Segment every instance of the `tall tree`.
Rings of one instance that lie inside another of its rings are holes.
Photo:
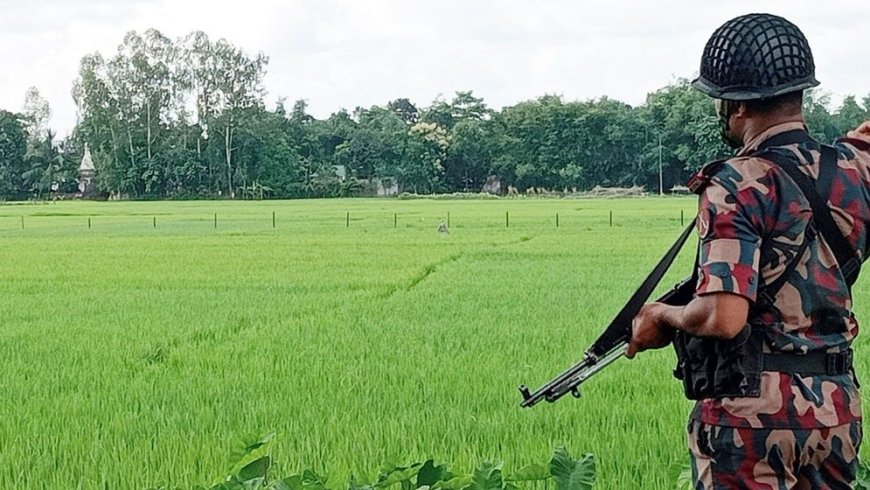
[[[475,97],[472,91],[457,91],[451,105],[451,111],[454,122],[467,119],[480,120],[488,118],[492,113],[485,103],[483,98]]]
[[[449,136],[446,130],[435,123],[420,122],[410,128],[405,144],[404,157],[399,167],[400,173],[400,179],[404,188],[412,190],[416,193],[431,193],[443,191],[444,163],[447,149],[449,145]]]
[[[805,91],[803,103],[803,112],[806,123],[812,136],[820,141],[828,142],[840,136],[839,129],[836,123],[834,115],[830,112],[831,100],[830,94],[817,89]]]
[[[0,110],[0,199],[14,199],[23,197],[22,186],[22,175],[26,172],[25,157],[27,146],[24,130],[21,123],[16,115],[4,110]]]
[[[135,155],[131,155],[129,149],[132,135],[128,130],[128,114],[122,110],[116,88],[108,64],[99,53],[84,56],[80,63],[79,76],[73,86],[72,94],[77,106],[79,122],[75,131],[76,136],[82,143],[90,146],[97,172],[97,183],[100,188],[110,193],[122,194],[132,192],[135,186],[135,177],[132,171],[135,163]]]
[[[53,185],[59,186],[63,173],[65,161],[57,145],[54,140],[55,136],[51,130],[47,130],[45,137],[35,145],[30,145],[25,156],[25,165],[27,169],[22,175],[22,189],[36,199],[43,199],[51,192]]]
[[[226,188],[230,198],[235,197],[236,189],[233,178],[240,172],[233,164],[234,138],[242,112],[246,109],[263,106],[264,89],[262,84],[268,59],[262,52],[251,58],[244,51],[221,38],[213,46],[211,67],[214,71],[214,91],[211,95],[213,104],[213,112],[216,116],[215,125],[222,136],[226,170]]]
[[[39,145],[47,135],[49,130],[48,124],[51,114],[50,107],[48,101],[41,96],[39,90],[35,87],[29,87],[25,95],[25,100],[21,114],[21,121],[31,147]]]
[[[644,116],[647,126],[643,156],[642,167],[646,175],[645,183],[647,188],[659,190],[659,177],[664,191],[677,184],[683,185],[693,172],[710,161],[733,153],[721,140],[718,121],[712,100],[690,86],[688,80],[680,79],[670,85],[648,95],[646,103]]]
[[[459,122],[449,131],[450,139],[445,158],[445,183],[450,191],[463,191],[480,190],[490,172],[492,164],[492,147],[490,143],[494,137],[488,122],[472,119],[467,119]]]
[[[393,113],[405,122],[406,124],[411,125],[415,124],[420,119],[420,113],[416,106],[406,98],[401,98],[391,101],[387,105],[387,110]]]
[[[863,107],[858,101],[855,96],[849,94],[843,101],[836,113],[836,127],[838,136],[844,135],[848,131],[855,128],[865,121],[870,120],[870,108],[865,100]]]

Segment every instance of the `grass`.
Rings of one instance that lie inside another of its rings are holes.
[[[4,263],[0,292],[0,365],[5,402],[0,408],[0,488],[85,488],[137,489],[165,484],[188,488],[227,473],[230,452],[241,438],[274,432],[274,463],[287,474],[310,468],[343,482],[352,474],[370,479],[385,460],[420,461],[433,457],[466,472],[485,459],[504,460],[507,470],[547,460],[556,446],[596,455],[599,489],[673,488],[686,459],[685,428],[689,405],[671,374],[674,354],[665,350],[615,364],[587,384],[582,398],[522,411],[517,385],[527,383],[534,388],[577,360],[680,231],[680,211],[688,220],[696,203],[689,197],[616,200],[514,200],[476,201],[322,200],[267,202],[68,203],[0,206],[0,263]],[[687,276],[693,254],[686,250],[666,284]],[[867,289],[862,280],[855,289],[858,319],[867,318]],[[435,228],[449,214],[451,234],[440,237]],[[866,372],[867,364],[859,341],[858,371]]]

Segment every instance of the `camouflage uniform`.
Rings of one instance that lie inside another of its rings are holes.
[[[728,398],[699,400],[689,423],[689,443],[696,488],[706,490],[739,488],[778,489],[810,484],[812,488],[851,488],[857,468],[857,455],[861,440],[861,406],[855,374],[806,376],[777,372],[763,372],[759,398]],[[782,274],[803,240],[812,215],[809,203],[794,182],[783,171],[765,159],[750,156],[763,141],[782,132],[805,128],[801,123],[778,124],[748,143],[739,156],[726,162],[701,191],[697,229],[701,239],[697,291],[699,295],[722,292],[737,294],[755,302],[759,283],[769,284]],[[849,290],[832,252],[821,236],[815,237],[775,299],[774,307],[759,313],[765,327],[766,352],[838,352],[848,348],[858,331]],[[833,181],[830,202],[835,221],[864,260],[868,247],[870,215],[870,155],[865,142],[841,140],[836,146],[839,153],[838,172]],[[788,146],[799,158],[802,170],[813,178],[818,177],[819,145],[813,142]]]

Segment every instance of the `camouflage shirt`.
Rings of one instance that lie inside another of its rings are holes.
[[[781,276],[801,245],[812,215],[809,203],[795,183],[772,162],[751,155],[763,141],[782,132],[804,128],[803,123],[786,123],[773,127],[750,142],[738,156],[725,162],[701,191],[697,226],[700,237],[698,295],[720,292],[739,294],[754,303],[760,283],[769,284]],[[837,352],[847,348],[858,333],[858,325],[852,311],[852,298],[830,248],[820,235],[813,240],[775,298],[774,308],[760,313],[766,340],[765,350],[772,352]],[[800,429],[840,426],[861,419],[861,409],[857,383],[852,374],[811,376],[774,372],[763,372],[760,397],[708,399],[697,402],[692,419],[708,424],[730,427]],[[864,141],[841,140],[836,145],[839,155],[838,170],[833,182],[829,202],[837,224],[864,259],[867,253],[870,218],[870,154]],[[815,179],[818,175],[819,147],[816,141],[788,146],[799,158],[801,170]]]

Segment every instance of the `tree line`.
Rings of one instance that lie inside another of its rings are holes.
[[[583,101],[567,101],[557,95],[546,95],[495,111],[471,91],[459,92],[448,98],[439,97],[424,107],[402,97],[380,105],[340,110],[321,120],[309,115],[305,99],[266,108],[263,81],[269,59],[262,53],[252,55],[224,39],[213,40],[201,31],[173,40],[152,29],[128,33],[110,59],[96,52],[83,57],[71,92],[78,111],[78,122],[71,134],[60,142],[47,125],[51,109],[35,87],[27,91],[21,112],[0,111],[0,199],[44,198],[53,193],[72,193],[76,190],[77,168],[87,144],[94,159],[97,187],[102,194],[141,199],[330,197],[374,194],[377,184],[388,182],[414,193],[480,192],[490,176],[496,176],[505,187],[585,190],[595,186],[644,186],[651,191],[683,184],[696,168],[731,151],[722,144],[712,102],[681,78],[648,95],[644,103],[636,107],[605,97]],[[827,94],[816,91],[805,96],[805,116],[814,136],[829,142],[870,117],[870,94],[862,99],[849,95],[834,109]]]

